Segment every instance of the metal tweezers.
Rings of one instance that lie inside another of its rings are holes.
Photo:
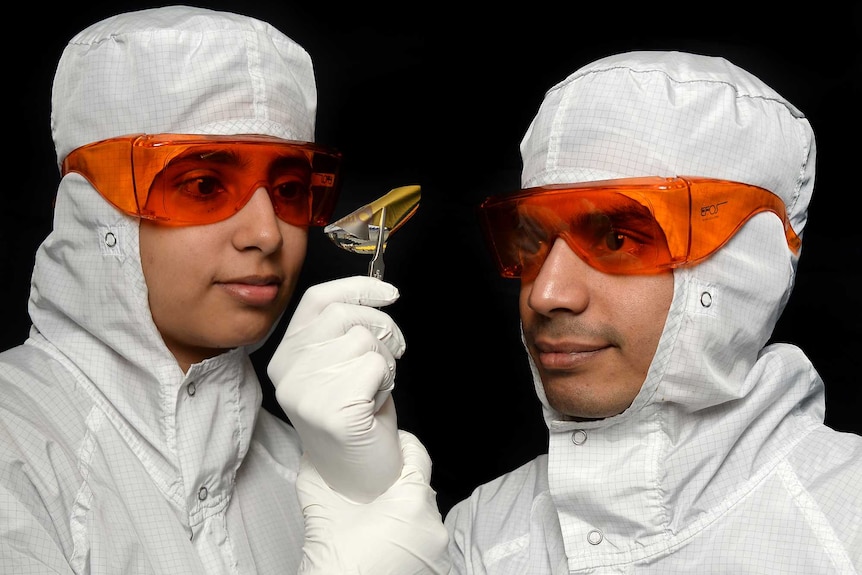
[[[383,256],[385,248],[385,243],[384,238],[385,234],[386,212],[385,206],[380,209],[380,221],[378,229],[378,236],[374,252],[368,268],[368,276],[383,280],[385,266]]]

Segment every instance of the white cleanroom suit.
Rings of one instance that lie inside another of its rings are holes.
[[[391,428],[390,438],[404,456],[385,479],[397,481],[367,505],[358,505],[331,489],[303,453],[299,434],[285,422],[261,408],[262,392],[246,348],[234,348],[183,369],[164,342],[151,314],[140,252],[139,220],[115,209],[79,172],[64,175],[57,190],[53,230],[36,253],[29,304],[32,327],[27,342],[0,354],[0,573],[156,574],[325,574],[326,565],[338,562],[349,572],[401,573],[400,565],[426,565],[444,556],[446,536],[429,483],[431,460],[415,438]],[[213,134],[241,140],[250,134],[303,142],[313,142],[317,97],[312,61],[304,49],[267,23],[235,14],[178,5],[116,15],[88,27],[68,42],[57,67],[53,89],[51,126],[59,164],[82,145],[130,134]],[[357,277],[331,281],[316,291],[339,303],[335,325],[313,318],[333,336],[366,306],[345,304],[365,296],[385,303],[397,298],[397,289],[374,278]],[[286,389],[298,389],[320,369],[334,369],[330,361],[316,361],[301,345],[282,350],[282,362],[301,364],[306,379],[279,382]],[[375,309],[377,326],[401,347],[400,333],[389,317]],[[326,416],[354,398],[335,390],[318,412]],[[413,531],[402,526],[427,515],[429,528]],[[330,442],[333,453],[317,454],[322,461],[349,446]],[[248,219],[240,233],[254,234],[255,222]],[[130,168],[132,158],[118,160],[117,171]],[[408,495],[415,504],[409,508],[396,503]],[[209,238],[208,230],[182,236]],[[102,165],[100,177],[115,173]]]
[[[532,360],[534,382],[549,431],[548,453],[480,487],[446,515],[454,573],[522,575],[583,573],[738,574],[848,574],[862,572],[862,436],[833,431],[824,425],[824,385],[814,367],[799,347],[787,344],[766,345],[791,292],[799,259],[788,247],[781,220],[769,211],[755,215],[716,253],[698,265],[674,269],[674,294],[658,346],[639,394],[623,413],[599,420],[578,423],[551,408]],[[521,144],[524,187],[641,176],[696,176],[744,182],[768,189],[784,200],[793,229],[802,233],[814,185],[816,140],[808,121],[800,111],[757,78],[722,58],[672,52],[636,52],[607,57],[580,69],[548,91]]]

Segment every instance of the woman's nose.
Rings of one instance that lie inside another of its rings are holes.
[[[238,248],[242,249],[254,247],[266,252],[272,251],[281,246],[283,239],[277,216],[267,189],[262,186],[255,190],[252,196],[234,217],[239,224],[235,238],[235,242]]]

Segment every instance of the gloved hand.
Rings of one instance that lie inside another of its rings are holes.
[[[426,450],[416,437],[405,431],[399,431],[404,463],[400,477],[387,491],[371,502],[363,504],[352,502],[329,488],[305,455],[295,485],[305,521],[305,539],[299,575],[442,575],[448,573],[450,564],[447,551],[448,535],[436,504],[436,494],[430,486],[431,462]]]
[[[375,308],[393,303],[399,296],[398,290],[390,284],[372,277],[354,276],[315,285],[308,289],[298,304],[283,338],[268,365],[267,372],[276,388],[276,398],[300,436],[304,453],[330,487],[354,501],[362,503],[373,499],[385,491],[401,475],[402,455],[398,439],[397,418],[391,391],[394,387],[395,361],[407,349],[403,334],[388,314]]]

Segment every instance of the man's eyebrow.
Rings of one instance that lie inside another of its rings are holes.
[[[570,225],[580,227],[588,227],[596,222],[595,216],[603,216],[614,225],[645,225],[643,224],[655,225],[656,221],[649,209],[640,205],[626,204],[624,205],[615,205],[607,208],[590,211],[579,211],[568,218]]]

